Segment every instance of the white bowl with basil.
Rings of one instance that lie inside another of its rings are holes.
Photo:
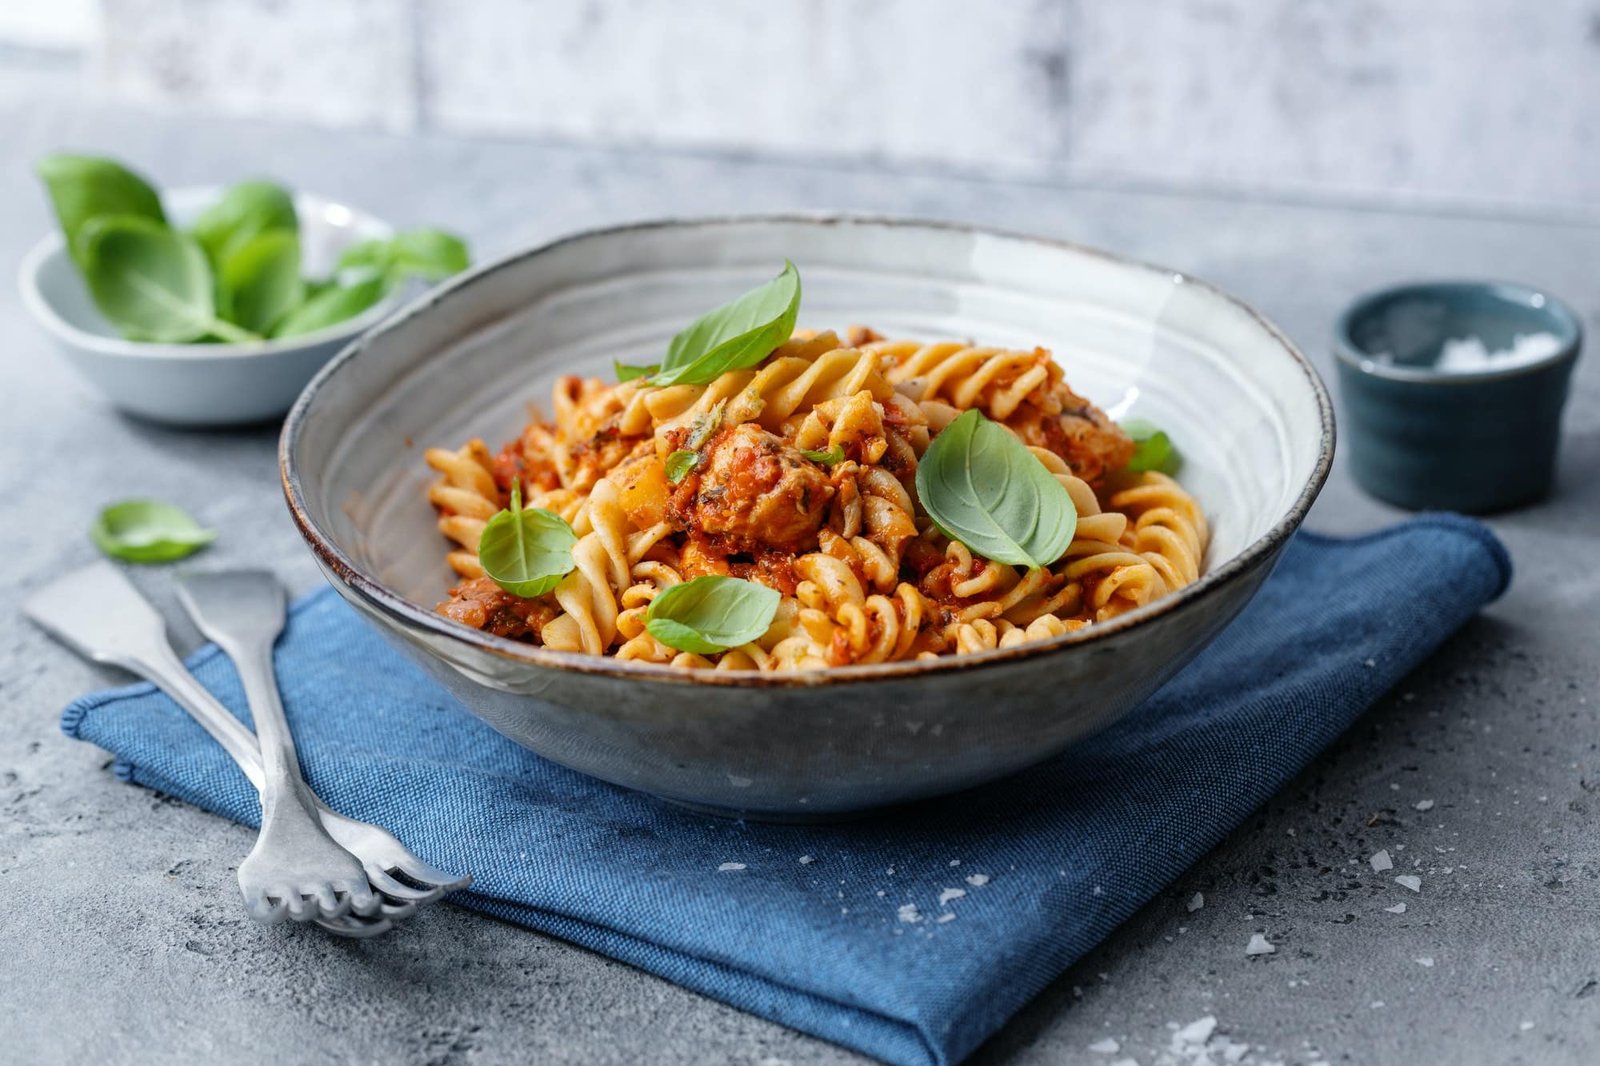
[[[371,214],[315,194],[285,190],[264,182],[169,189],[163,194],[113,162],[83,157],[52,157],[81,165],[65,178],[46,176],[61,228],[41,240],[23,260],[19,281],[23,302],[70,363],[116,407],[131,414],[163,423],[202,426],[257,422],[282,415],[307,382],[341,347],[392,312],[404,298],[403,276],[341,265],[341,259],[394,243],[395,228]]]

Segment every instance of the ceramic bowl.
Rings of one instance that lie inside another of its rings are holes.
[[[602,779],[703,808],[761,818],[830,818],[975,786],[1046,759],[1124,714],[1197,653],[1249,600],[1319,491],[1334,448],[1331,407],[1315,371],[1278,330],[1242,303],[1203,283],[1083,247],[946,225],[853,218],[780,217],[648,223],[581,234],[504,259],[444,285],[341,353],[314,380],[287,417],[279,456],[291,513],[333,585],[360,612],[488,723],[539,754]],[[571,372],[610,375],[612,359],[638,363],[719,298],[768,279],[788,256],[805,279],[801,325],[833,328],[863,322],[892,335],[1051,346],[1073,385],[1119,417],[1145,416],[1169,430],[1187,459],[1181,480],[1202,500],[1215,530],[1203,580],[1147,608],[1054,640],[983,654],[786,675],[695,671],[551,651],[466,629],[431,610],[449,585],[421,449],[480,436],[497,443],[517,435],[531,400],[544,405],[555,376]]]
[[[181,425],[220,425],[256,422],[282,415],[314,374],[344,345],[399,306],[401,295],[394,294],[356,318],[304,336],[250,344],[161,344],[126,341],[99,313],[58,231],[42,239],[23,260],[19,280],[23,302],[76,370],[119,409],[150,420]],[[319,276],[330,273],[344,247],[362,240],[392,236],[392,227],[371,215],[315,195],[296,194],[306,275]],[[172,189],[162,199],[169,216],[177,225],[187,224],[224,192],[219,186]]]
[[[1549,294],[1526,286],[1501,282],[1438,281],[1390,287],[1358,298],[1338,320],[1334,336],[1352,474],[1369,493],[1390,503],[1414,510],[1436,509],[1483,513],[1534,503],[1549,493],[1555,475],[1561,416],[1583,337],[1580,321],[1571,309]],[[1436,364],[1447,341],[1477,338],[1488,352],[1513,350],[1517,337],[1548,333],[1556,339],[1551,351],[1541,356],[1500,366],[1490,363],[1475,369],[1440,369]]]

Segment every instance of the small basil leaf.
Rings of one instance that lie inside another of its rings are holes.
[[[667,480],[674,485],[678,484],[694,469],[699,465],[700,457],[697,452],[690,450],[678,450],[670,453],[664,464]]]
[[[201,213],[191,229],[213,264],[220,270],[230,257],[245,244],[264,233],[282,230],[297,235],[299,224],[292,196],[287,190],[271,182],[256,180],[238,183],[226,190],[221,199]]]
[[[821,465],[828,466],[841,462],[846,457],[841,445],[826,451],[809,450],[801,449],[802,455],[806,458]]]
[[[479,560],[486,573],[498,586],[515,596],[532,598],[551,592],[576,565],[571,551],[578,539],[569,524],[553,512],[539,508],[523,509],[519,483],[512,488],[510,506],[490,519],[483,530],[478,550]]]
[[[659,386],[678,384],[707,384],[724,372],[756,365],[792,335],[801,299],[800,277],[792,262],[786,261],[783,271],[771,281],[700,317],[673,338],[653,383]]]
[[[302,302],[304,290],[300,277],[301,250],[296,231],[279,229],[264,232],[239,244],[235,244],[222,262],[218,282],[219,299],[231,321],[246,329],[265,334],[292,309]]]
[[[158,194],[146,180],[112,160],[78,155],[58,154],[45,157],[36,164],[37,173],[46,185],[70,254],[82,268],[84,260],[81,236],[84,225],[93,217],[112,215],[140,217],[164,226],[166,219]]]
[[[85,224],[82,236],[85,253],[84,276],[97,307],[129,340],[175,343],[193,341],[211,334],[231,343],[260,340],[259,335],[216,318],[212,277],[205,255],[194,238],[140,216],[119,215],[94,217]]]
[[[1181,456],[1167,434],[1149,421],[1140,419],[1132,419],[1120,425],[1135,443],[1135,452],[1125,468],[1133,472],[1156,471],[1173,474],[1181,464]]]
[[[1067,490],[1006,428],[969,409],[938,434],[922,457],[915,476],[920,503],[941,531],[982,557],[1007,564],[1032,567],[1049,566],[1065,555],[1076,529],[1077,514]]]
[[[470,255],[467,245],[461,238],[438,229],[428,228],[418,228],[398,233],[392,241],[394,262],[404,273],[436,281],[467,270],[470,265]]]
[[[700,415],[693,421],[686,443],[690,449],[699,449],[721,426],[726,405],[726,399],[721,399],[710,410]]]
[[[215,532],[201,528],[187,513],[169,504],[148,500],[129,500],[110,505],[100,512],[89,534],[98,548],[107,555],[125,561],[143,563],[166,562],[184,558],[215,540]]]
[[[627,365],[614,360],[614,369],[618,383],[620,383],[648,376],[655,373],[659,370],[659,364],[645,365]]]
[[[713,654],[759,639],[771,625],[781,599],[777,591],[756,583],[732,577],[709,575],[671,586],[655,597],[647,612],[646,628],[657,640],[677,650],[703,654]]]
[[[339,283],[312,296],[289,312],[277,325],[273,331],[273,337],[289,337],[311,333],[348,320],[364,312],[382,300],[389,289],[383,276],[369,276],[352,284]]]

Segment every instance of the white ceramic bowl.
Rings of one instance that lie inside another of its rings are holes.
[[[287,410],[306,383],[341,347],[391,312],[403,298],[396,292],[356,318],[304,336],[250,344],[162,344],[125,341],[97,310],[59,232],[53,232],[34,247],[22,262],[19,281],[23,302],[70,363],[117,408],[151,420],[181,425],[219,425],[255,422],[273,418]],[[332,270],[343,248],[358,241],[392,236],[392,227],[373,216],[319,196],[300,192],[295,196],[303,250],[303,273],[321,277]],[[167,191],[162,200],[170,219],[184,226],[223,194],[221,187],[188,187]]]
[[[1333,452],[1333,421],[1326,391],[1308,362],[1259,314],[1211,286],[1087,248],[948,225],[851,218],[780,217],[651,223],[585,233],[490,264],[438,288],[340,354],[309,386],[287,418],[279,457],[293,517],[338,592],[476,713],[521,744],[571,767],[681,802],[765,817],[833,816],[969,787],[1046,759],[1126,713],[1201,649],[1251,598],[1322,486]],[[859,322],[893,335],[1053,348],[1072,385],[1119,417],[1144,416],[1167,429],[1186,457],[1180,480],[1200,498],[1214,533],[1201,580],[1142,609],[1058,638],[985,653],[794,674],[696,671],[546,650],[462,627],[431,610],[449,584],[421,449],[480,436],[495,444],[517,436],[530,401],[546,404],[553,378],[566,373],[611,374],[611,361],[649,362],[678,328],[721,299],[770,277],[787,256],[800,267],[804,288],[800,325],[839,328]]]

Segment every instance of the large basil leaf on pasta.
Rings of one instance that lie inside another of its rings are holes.
[[[479,560],[486,574],[500,587],[515,596],[531,598],[551,592],[576,565],[571,551],[578,539],[569,524],[553,512],[539,508],[523,508],[519,483],[512,488],[510,506],[490,519],[483,530],[478,549]]]
[[[792,262],[787,262],[779,276],[725,305],[702,316],[672,339],[658,372],[650,380],[659,387],[676,384],[707,384],[726,371],[746,368],[759,362],[791,336],[798,314],[801,295],[800,277]]]
[[[778,591],[756,583],[732,577],[707,575],[669,587],[655,597],[647,613],[646,629],[660,642],[680,651],[702,654],[713,654],[757,640],[771,625],[781,599]]]
[[[114,558],[128,562],[151,563],[174,561],[190,555],[215,539],[217,533],[203,528],[185,512],[173,505],[151,500],[128,500],[108,506],[100,512],[90,532],[91,539],[101,551]]]
[[[937,435],[919,463],[915,479],[920,503],[941,531],[982,557],[1007,564],[1031,567],[1049,566],[1065,554],[1076,530],[1077,514],[1068,491],[1006,428],[969,409]]]
[[[1131,419],[1121,424],[1121,428],[1135,442],[1135,451],[1125,469],[1136,472],[1155,471],[1173,474],[1181,464],[1181,456],[1165,431],[1148,421],[1141,419]]]
[[[70,254],[82,268],[85,261],[82,229],[93,218],[112,215],[135,216],[163,226],[166,222],[159,195],[143,177],[109,159],[69,154],[56,154],[40,159],[36,168],[49,193]]]
[[[215,312],[212,274],[202,249],[192,237],[138,215],[97,216],[86,223],[81,237],[85,253],[84,276],[98,310],[130,340],[181,343],[213,336],[229,342],[258,341],[261,336],[220,319]]]

